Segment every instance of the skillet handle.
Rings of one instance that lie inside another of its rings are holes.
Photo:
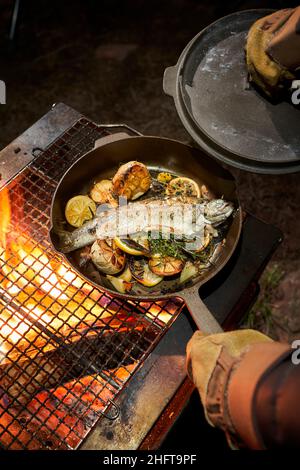
[[[134,128],[128,125],[123,123],[124,124],[100,124],[100,127],[105,129],[112,130],[121,129],[123,133],[124,132],[127,133],[130,137],[131,135],[136,136],[142,136],[144,135]]]
[[[113,132],[110,134],[95,141],[94,148],[97,148],[103,145],[120,140],[130,137],[135,136],[143,136],[143,134],[131,127],[126,124],[101,124],[100,127],[108,130]],[[118,132],[114,131],[118,130]]]
[[[186,289],[180,293],[180,297],[184,300],[189,311],[198,329],[208,334],[218,333],[223,332],[223,329],[206,306],[199,296],[198,288],[197,286]]]
[[[94,149],[95,149],[104,145],[121,140],[132,136],[124,132],[118,132],[120,133],[111,134],[100,138],[95,141],[94,145]]]

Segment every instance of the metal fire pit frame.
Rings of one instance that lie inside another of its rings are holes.
[[[115,401],[120,411],[120,417],[113,421],[101,419],[82,445],[81,449],[137,449],[155,428],[155,424],[182,385],[186,381],[185,364],[185,347],[195,328],[188,315],[181,314],[172,325],[140,368],[135,373]],[[222,273],[206,286],[202,294],[206,304],[215,314],[218,321],[224,325],[236,325],[245,311],[237,307],[248,287],[255,285],[266,263],[282,239],[280,231],[250,216],[246,220],[240,244],[235,255]],[[61,103],[54,107],[42,118],[22,135],[0,152],[0,162],[4,162],[1,169],[1,180],[3,184],[31,162],[39,152],[45,148],[83,116],[72,108]],[[252,243],[254,234],[256,243]],[[249,302],[243,302],[249,306]]]
[[[82,116],[45,149],[36,147],[31,152],[35,157],[27,166],[6,180],[6,191],[2,187],[1,208],[2,219],[8,223],[1,228],[7,235],[1,259],[0,318],[1,322],[0,335],[1,366],[0,371],[0,443],[8,449],[77,449],[101,417],[114,421],[119,415],[119,407],[113,401],[183,308],[183,302],[178,299],[169,299],[159,302],[124,301],[111,297],[82,279],[68,267],[53,249],[49,239],[50,211],[52,196],[63,174],[75,160],[93,147],[95,142],[118,129],[118,125],[99,125]],[[122,125],[126,130],[135,134],[128,126]]]

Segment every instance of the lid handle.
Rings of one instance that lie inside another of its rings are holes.
[[[176,66],[172,66],[165,69],[164,73],[163,82],[163,89],[165,94],[169,96],[174,97],[175,95],[176,84],[177,68]]]

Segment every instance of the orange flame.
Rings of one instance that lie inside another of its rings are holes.
[[[9,193],[7,188],[6,187],[1,190],[0,197],[0,239],[1,245],[5,250],[6,244],[6,235],[7,235],[10,222],[11,218],[11,210],[10,206]]]
[[[0,240],[1,244],[0,261],[3,273],[12,283],[12,292],[14,292],[19,288],[20,290],[33,281],[43,291],[48,294],[53,298],[60,298],[65,301],[67,297],[63,292],[57,276],[51,269],[49,260],[43,249],[34,244],[24,237],[17,236],[10,232],[11,212],[11,208],[8,188],[4,188],[0,193]],[[11,264],[15,265],[15,270],[11,270]]]

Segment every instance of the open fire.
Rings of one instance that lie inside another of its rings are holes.
[[[182,305],[179,301],[164,303],[131,303],[112,298],[96,289],[78,276],[52,251],[47,238],[51,197],[56,183],[29,167],[0,192],[0,442],[4,447],[13,449],[64,448],[74,449],[78,447],[102,414],[112,418],[117,417],[117,408],[113,400],[180,310]],[[48,158],[42,154],[39,158]]]

